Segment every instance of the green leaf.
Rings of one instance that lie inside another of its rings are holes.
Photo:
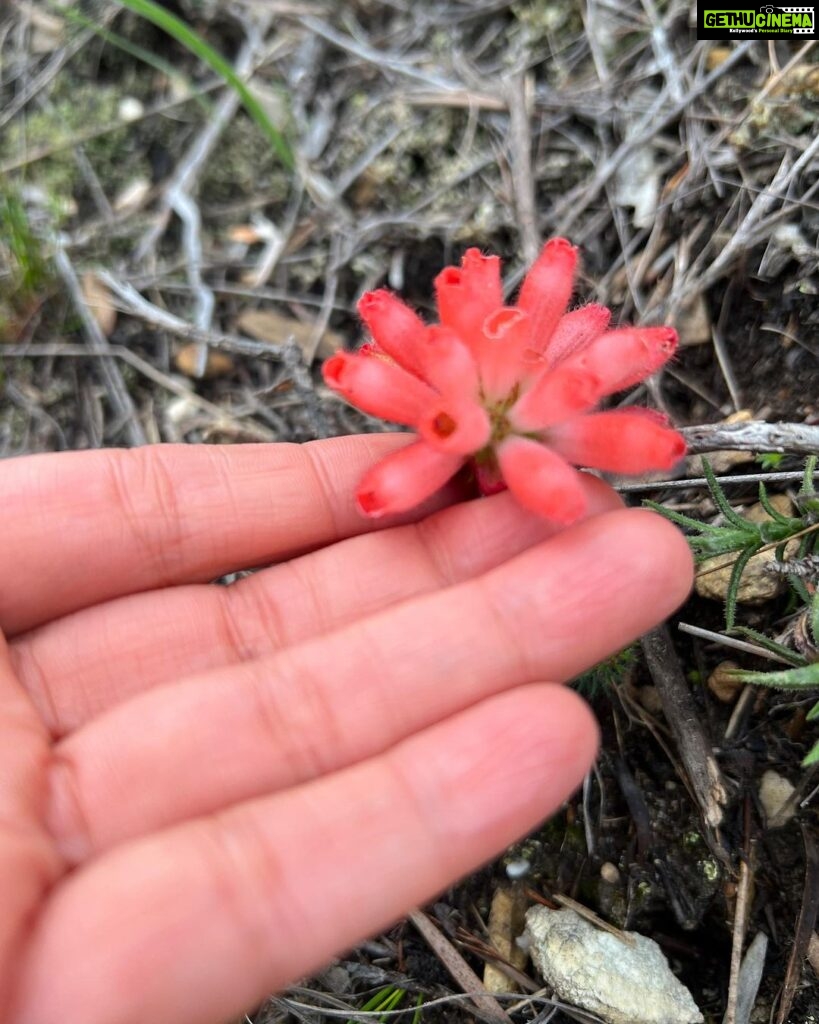
[[[815,455],[811,455],[806,460],[804,472],[799,494],[809,496],[815,494],[814,474],[815,474],[819,460],[819,456]]]
[[[156,25],[208,65],[236,91],[249,115],[255,120],[287,169],[293,170],[295,165],[292,151],[281,133],[273,124],[259,101],[226,60],[180,19],[153,0],[119,0],[120,4]]]
[[[678,525],[690,528],[700,532],[718,533],[723,528],[708,524],[667,508],[661,504],[644,498],[643,505],[653,510],[664,517]]]
[[[819,762],[819,739],[806,756],[802,762],[802,767],[809,767]]]
[[[819,590],[814,593],[810,603],[809,621],[811,633],[814,643],[819,644]]]
[[[765,511],[772,520],[794,532],[793,525],[795,521],[779,512],[776,509],[771,503],[763,481],[759,481],[759,501]]]
[[[806,720],[811,721],[816,720],[819,716],[819,702],[816,703],[806,715]]]
[[[759,463],[761,467],[764,471],[777,470],[784,458],[784,453],[763,453],[756,456],[755,461]]]
[[[804,580],[795,574],[789,573],[787,577],[788,582],[793,590],[804,604],[810,604],[812,596]]]
[[[746,683],[765,686],[777,689],[790,690],[809,689],[819,687],[819,662],[800,667],[770,672],[763,672],[740,670],[729,673],[734,677]]]
[[[806,659],[791,649],[773,640],[766,635],[751,627],[744,625],[735,628],[735,632],[747,637],[766,649],[782,658],[796,667],[806,664]]]
[[[736,513],[731,507],[708,460],[704,458],[702,459],[703,471],[715,502],[727,520],[736,527],[747,532],[755,533],[753,526]]]
[[[725,603],[726,619],[726,629],[730,632],[734,626],[738,592],[741,582],[742,575],[749,561],[762,545],[758,541],[740,552],[734,564],[728,586]]]
[[[723,554],[741,550],[746,547],[749,543],[760,544],[760,540],[756,535],[726,527],[718,528],[720,534],[688,538],[692,548],[703,555],[710,555]]]

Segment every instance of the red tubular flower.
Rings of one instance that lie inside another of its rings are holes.
[[[484,495],[508,487],[523,506],[559,523],[572,523],[584,513],[585,497],[576,465],[632,475],[672,467],[685,453],[684,441],[659,414],[638,407],[599,413],[595,409],[601,398],[632,386],[664,366],[676,349],[677,335],[670,327],[627,327],[609,330],[610,311],[594,303],[567,313],[577,261],[577,250],[562,238],[547,243],[526,277],[516,307],[503,306],[499,259],[470,248],[459,266],[444,268],[435,281],[440,324],[428,326],[396,296],[383,289],[363,295],[357,307],[373,338],[356,353],[337,353],[323,364],[327,385],[368,413],[415,428],[420,440],[384,459],[367,473],[356,494],[362,513],[376,517],[408,510],[432,495],[469,461]]]

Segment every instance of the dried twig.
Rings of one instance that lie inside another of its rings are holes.
[[[754,859],[755,848],[751,846],[749,856],[740,862],[732,935],[732,945],[728,999],[723,1024],[744,1024],[738,1013],[739,985],[743,950],[748,923],[749,903],[752,890],[754,874]]]
[[[695,477],[670,480],[662,480],[645,482],[623,483],[618,482],[615,489],[621,493],[645,493],[660,490],[684,490],[698,488],[705,488],[709,485],[707,479],[703,477]],[[767,483],[790,483],[801,481],[804,475],[803,471],[783,471],[766,473],[751,473],[744,475],[727,475],[718,477],[720,486],[740,485],[749,486],[760,482]]]
[[[97,274],[99,278],[120,301],[122,311],[141,319],[153,327],[165,330],[186,340],[205,343],[210,346],[262,359],[280,359],[287,346],[253,340],[240,336],[211,330],[206,332],[148,301],[130,284],[119,279],[107,271],[99,270]]]
[[[409,919],[441,961],[455,981],[463,991],[469,993],[475,1008],[473,1012],[488,1024],[511,1024],[511,1018],[495,998],[487,992],[479,978],[457,950],[422,911],[415,911],[409,914]]]
[[[760,421],[749,421],[735,424],[718,424],[688,427],[680,430],[686,441],[689,455],[719,450],[740,450],[764,452],[803,454],[819,454],[819,426],[787,423],[768,423]]]
[[[682,761],[688,773],[704,819],[710,828],[715,829],[722,823],[728,792],[721,771],[711,749],[712,745],[705,733],[666,626],[661,626],[649,633],[642,639],[642,647],[650,673],[661,698],[664,712],[676,740]]]
[[[91,351],[99,355],[107,355],[110,351],[109,342],[86,304],[75,270],[61,243],[58,239],[54,247],[54,263],[79,317],[84,335]],[[130,446],[140,446],[147,443],[147,438],[138,418],[136,409],[115,360],[104,359],[99,362],[99,372],[106,387],[110,402]]]
[[[517,217],[522,253],[527,263],[533,262],[537,257],[540,247],[540,238],[537,226],[534,180],[532,170],[531,141],[531,100],[532,90],[526,75],[521,73],[512,76],[505,82],[504,93],[509,106],[510,120],[509,143],[510,159]]]
[[[806,861],[803,894],[792,947],[784,982],[775,1024],[784,1024],[788,1020],[810,940],[816,924],[819,907],[819,848],[816,837],[806,825],[801,826]]]
[[[773,652],[755,644],[686,623],[680,622],[678,626],[679,631],[703,639],[708,640],[719,645],[746,653],[792,667],[792,663]]]

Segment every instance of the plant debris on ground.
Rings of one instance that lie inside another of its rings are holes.
[[[722,564],[701,566],[696,594],[673,622],[584,679],[604,729],[600,760],[578,795],[544,827],[426,910],[337,961],[327,971],[248,1013],[250,1021],[372,1019],[401,1008],[412,1020],[589,1020],[551,997],[489,916],[501,893],[520,903],[570,901],[608,924],[654,938],[708,1021],[808,1021],[819,1016],[817,768],[802,764],[817,735],[816,500],[810,453],[817,450],[819,370],[819,64],[814,42],[697,42],[692,5],[678,0],[583,4],[574,0],[235,0],[179,0],[164,6],[191,34],[169,34],[136,3],[50,1],[7,6],[0,16],[0,445],[2,455],[155,442],[298,441],[386,427],[346,406],[320,382],[320,359],[361,339],[354,304],[362,292],[385,284],[426,313],[433,277],[471,245],[502,255],[511,293],[545,238],[562,234],[581,247],[584,267],[576,299],[610,306],[617,322],[672,324],[682,337],[678,359],[623,400],[659,408],[686,432],[692,453],[677,478],[623,484],[631,504],[648,498],[699,529],[700,547]],[[501,959],[517,996],[465,995],[452,975],[476,979]],[[744,672],[785,674],[802,671],[799,690],[749,686]],[[758,984],[741,967],[767,944]]]

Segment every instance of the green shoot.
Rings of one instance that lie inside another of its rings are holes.
[[[361,1012],[381,1013],[380,1021],[385,1022],[389,1019],[385,1016],[388,1012],[397,1009],[406,994],[406,990],[394,985],[389,985],[374,994],[361,1008]],[[346,1024],[356,1024],[351,1018]]]
[[[754,554],[772,545],[783,548],[790,539],[803,532],[810,524],[807,514],[791,517],[784,515],[774,507],[763,484],[759,484],[759,501],[770,518],[760,523],[755,523],[743,518],[733,510],[709,462],[703,458],[703,470],[714,502],[725,520],[725,525],[704,523],[653,502],[645,502],[646,505],[676,524],[693,531],[694,535],[688,537],[689,543],[698,559],[737,552],[732,569],[725,605],[726,627],[730,632],[735,626],[738,594],[743,572]],[[813,469],[806,466],[802,503],[812,500]],[[807,597],[803,581],[793,578],[791,584],[803,600]],[[813,536],[807,538],[806,550],[816,542]]]
[[[153,0],[119,0],[122,6],[143,17],[164,31],[214,70],[237,92],[247,112],[256,122],[287,169],[293,171],[295,164],[292,151],[281,132],[275,127],[259,101],[226,60],[180,19]]]
[[[819,689],[819,660],[810,663],[787,669],[769,672],[740,670],[732,672],[732,676],[742,682],[789,691]],[[810,597],[810,628],[814,643],[819,642],[819,592]],[[817,740],[801,763],[806,767],[819,762],[819,740]],[[819,718],[819,701],[807,713],[807,721],[814,721]]]

